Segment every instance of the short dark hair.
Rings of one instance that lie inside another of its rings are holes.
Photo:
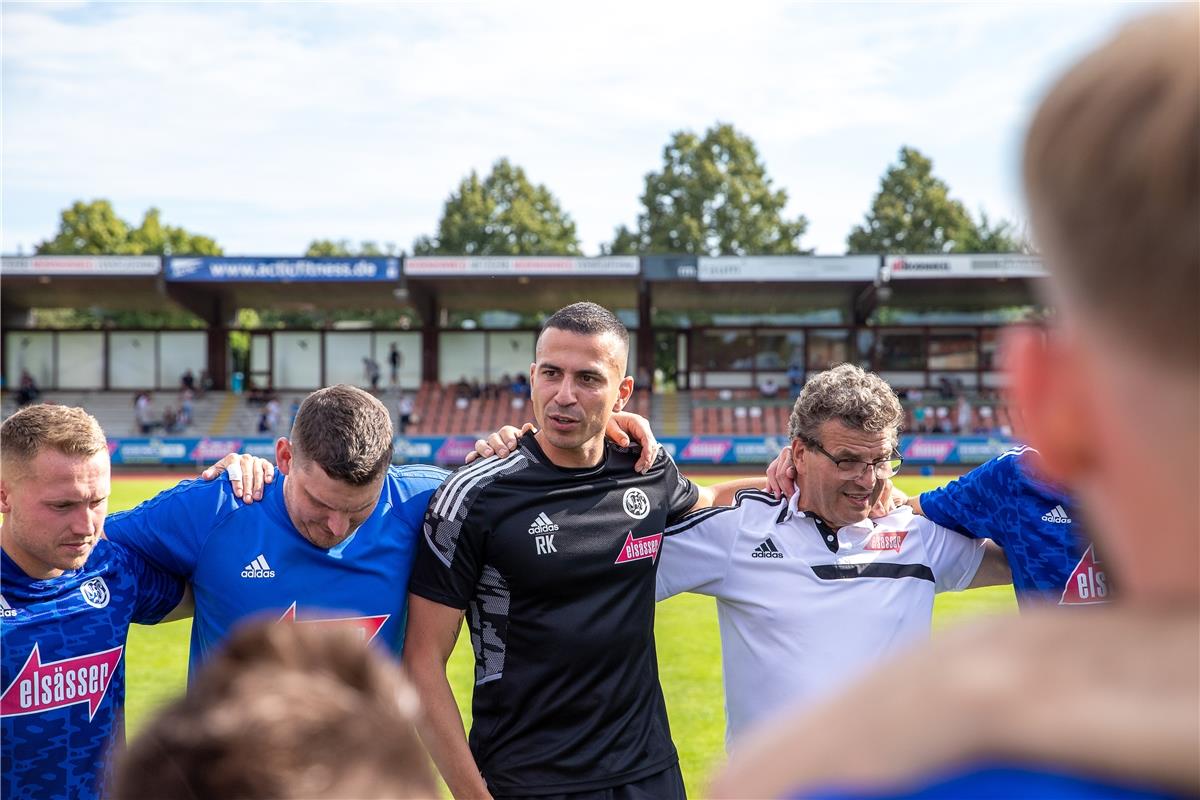
[[[610,333],[618,338],[627,358],[629,346],[629,332],[623,323],[609,310],[593,302],[578,302],[559,309],[544,322],[541,329],[542,333],[549,329],[557,329],[588,336]]]
[[[283,624],[262,620],[240,628],[202,670],[187,694],[160,711],[116,762],[114,798],[198,798],[209,797],[266,798],[311,797],[417,798],[437,796],[428,758],[413,728],[419,701],[393,661],[365,641],[353,627]]]
[[[298,458],[316,463],[329,477],[353,486],[367,485],[385,471],[391,462],[393,453],[393,430],[389,412],[376,397],[356,387],[345,385],[336,385],[312,392],[298,409],[291,433],[291,444]]]

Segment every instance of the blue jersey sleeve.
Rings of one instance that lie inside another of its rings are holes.
[[[206,481],[196,479],[185,481],[130,510],[110,515],[105,522],[105,534],[113,541],[132,549],[166,572],[185,578],[191,577],[206,539],[218,520],[241,505],[241,501],[234,497],[227,480],[221,479]]]
[[[920,503],[923,514],[937,524],[974,538],[991,538],[1003,547],[1006,531],[1019,529],[1020,523],[1014,503],[1014,484],[1017,480],[1018,456],[1014,451],[988,461],[945,486],[920,494]]]
[[[423,519],[430,500],[449,474],[449,471],[434,466],[418,465],[391,466],[388,477],[399,500],[392,505],[392,513],[403,525],[420,532]]]
[[[153,624],[160,621],[179,604],[183,596],[186,584],[182,579],[159,569],[132,549],[117,545],[113,549],[120,554],[123,570],[134,579],[136,590],[132,621],[139,624]]]

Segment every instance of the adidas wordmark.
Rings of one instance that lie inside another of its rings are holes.
[[[542,511],[530,526],[528,530],[528,534],[544,534],[554,532],[559,530],[559,526],[555,523]]]
[[[245,566],[241,573],[241,577],[246,578],[275,578],[276,572],[269,565],[266,560],[264,555],[260,554],[256,559]]]
[[[1061,505],[1059,505],[1042,516],[1042,520],[1051,523],[1068,524],[1072,523],[1072,519],[1067,514]]]

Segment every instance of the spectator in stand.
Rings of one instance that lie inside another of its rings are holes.
[[[272,392],[265,406],[265,412],[267,416],[269,429],[273,434],[277,429],[281,412],[281,405],[277,395]]]
[[[199,383],[199,396],[202,396],[209,391],[211,391],[214,385],[211,375],[207,369],[201,371]]]
[[[181,390],[185,390],[194,392],[196,388],[196,378],[191,368],[187,368],[181,377]]]
[[[401,436],[405,435],[408,426],[412,423],[412,419],[414,411],[414,402],[411,396],[402,392],[397,403],[398,425],[398,432]]]
[[[529,390],[528,381],[525,375],[518,373],[514,378],[510,388],[511,393],[516,397],[523,399],[529,398]]]
[[[193,403],[194,395],[194,390],[185,387],[180,394],[180,422],[183,427],[187,427],[193,424],[194,405]]]
[[[364,372],[372,391],[378,391],[381,374],[380,366],[377,360],[370,356],[363,356]]]
[[[390,346],[388,358],[390,369],[390,380],[391,384],[395,385],[399,383],[399,374],[403,359],[397,345],[394,341]]]
[[[762,398],[774,398],[778,396],[780,387],[772,377],[765,377],[759,384],[759,391]]]
[[[798,363],[793,362],[788,369],[787,376],[789,387],[789,398],[793,401],[798,398],[803,388],[804,382],[804,371]]]
[[[961,435],[971,434],[973,428],[973,421],[972,406],[965,394],[960,394],[956,404],[956,410],[957,432]]]
[[[140,391],[135,397],[134,403],[135,415],[135,423],[139,432],[147,435],[161,425],[160,421],[154,419],[150,393]]]
[[[182,428],[179,412],[173,406],[168,406],[163,410],[162,423],[164,433],[171,434],[179,433]]]
[[[979,421],[974,431],[979,434],[989,434],[994,432],[993,409],[988,405],[984,405],[979,410]]]
[[[41,393],[33,377],[28,370],[22,370],[17,396],[17,402],[19,407],[23,407],[31,404],[37,401]]]

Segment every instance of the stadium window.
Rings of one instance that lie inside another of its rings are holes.
[[[925,371],[924,341],[925,337],[923,331],[909,331],[891,330],[889,331],[880,331],[878,335],[878,370],[883,371]]]
[[[980,368],[985,371],[993,371],[999,369],[999,356],[1000,328],[985,328],[980,331]]]
[[[801,330],[760,330],[756,332],[754,363],[755,369],[760,371],[785,372],[791,365],[804,366],[805,333]]]
[[[872,329],[866,328],[859,328],[855,335],[858,364],[859,367],[865,370],[871,371],[875,369],[874,359],[875,333]]]
[[[976,370],[978,363],[977,338],[976,331],[971,329],[931,329],[928,342],[928,370]]]
[[[807,366],[809,370],[818,371],[828,369],[838,364],[852,361],[850,350],[850,331],[846,329],[824,330],[817,329],[809,332],[808,337]]]
[[[701,331],[694,339],[695,350],[693,364],[698,366],[701,373],[702,386],[712,388],[747,388],[753,386],[753,335],[749,329],[723,329],[711,328]]]
[[[700,339],[700,362],[706,371],[751,370],[753,363],[753,337],[750,330],[742,329],[707,329],[702,332]]]

